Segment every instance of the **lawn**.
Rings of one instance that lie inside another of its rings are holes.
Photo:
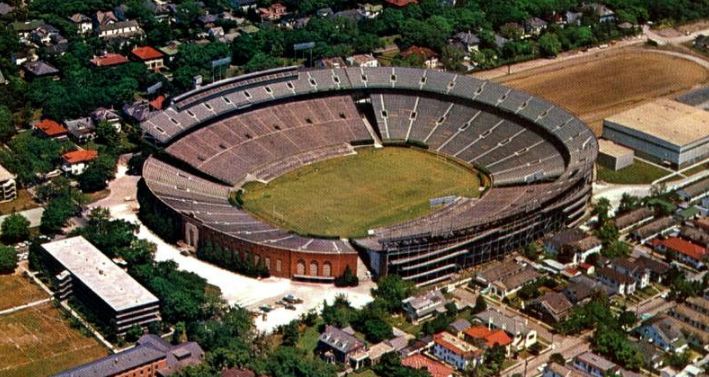
[[[682,172],[684,175],[689,176],[702,172],[706,170],[709,170],[709,162],[707,163],[700,164],[690,169],[688,169]]]
[[[47,376],[107,355],[108,351],[94,339],[83,335],[77,330],[70,327],[67,321],[63,319],[59,311],[50,304],[46,304],[37,307],[26,309],[0,317],[0,377]]]
[[[350,375],[353,377],[377,377],[377,375],[370,369],[366,369],[359,371],[352,374]]]
[[[16,274],[11,274],[9,275],[0,275],[0,292],[3,292],[0,296],[0,311],[5,309],[43,299],[49,296],[37,286],[29,281],[24,276]]]
[[[668,171],[636,159],[632,165],[623,169],[616,171],[597,165],[597,177],[599,181],[604,181],[608,183],[619,184],[648,184],[668,174]]]
[[[301,234],[340,237],[362,237],[372,228],[393,224],[428,214],[433,210],[429,204],[429,199],[450,195],[478,197],[480,181],[478,174],[454,162],[427,152],[409,148],[387,147],[382,149],[362,149],[355,155],[347,156],[316,163],[279,177],[267,184],[253,182],[245,185],[243,199],[245,208],[263,219]]]
[[[17,189],[17,198],[11,202],[0,203],[0,215],[4,215],[29,209],[39,207],[39,204],[34,201],[34,200],[26,189]]]
[[[319,320],[318,323],[311,327],[307,327],[303,333],[302,332],[300,336],[296,345],[296,347],[307,352],[310,357],[314,357],[314,352],[317,346],[319,339],[319,335],[318,328],[321,323]]]

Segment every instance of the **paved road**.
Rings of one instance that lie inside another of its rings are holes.
[[[590,349],[590,345],[587,337],[591,332],[575,337],[564,337],[553,350],[549,350],[533,358],[527,359],[526,374],[525,373],[525,361],[518,362],[517,364],[501,373],[501,377],[510,377],[515,374],[519,374],[523,376],[535,376],[541,374],[540,367],[549,362],[549,357],[554,353],[560,353],[568,360]],[[555,337],[555,345],[557,343]]]

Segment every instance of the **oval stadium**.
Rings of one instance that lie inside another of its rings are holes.
[[[578,224],[586,212],[590,198],[593,167],[598,148],[596,138],[581,120],[550,102],[492,82],[441,71],[397,67],[317,69],[287,67],[239,76],[207,85],[175,97],[167,108],[140,124],[146,136],[162,150],[147,159],[143,167],[142,195],[174,222],[176,236],[194,249],[216,244],[237,261],[249,258],[267,269],[270,275],[314,282],[332,282],[348,268],[356,274],[359,257],[375,275],[396,274],[419,285],[441,282],[468,267],[500,257],[551,232]],[[319,174],[328,174],[319,183],[328,195],[308,187]],[[347,221],[356,217],[360,228],[347,228]],[[418,201],[410,206],[400,202],[409,195]],[[291,203],[293,208],[282,208],[273,203]],[[364,208],[348,208],[351,199]],[[473,180],[480,186],[466,192]],[[317,212],[329,204],[331,212]],[[262,203],[260,212],[249,206]],[[251,199],[261,189],[260,199]]]

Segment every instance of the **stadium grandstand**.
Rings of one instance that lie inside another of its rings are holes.
[[[542,99],[488,81],[440,71],[393,67],[302,70],[291,66],[236,77],[214,83],[175,97],[166,109],[141,124],[147,138],[166,149],[165,156],[149,158],[143,169],[143,179],[151,195],[179,218],[181,238],[195,249],[209,240],[237,253],[249,253],[264,261],[272,275],[312,281],[332,281],[348,267],[356,272],[358,253],[376,275],[395,273],[420,285],[444,281],[463,268],[501,256],[545,234],[580,223],[590,199],[592,171],[598,148],[597,140],[585,124],[564,109]],[[266,182],[305,165],[335,157],[356,153],[362,145],[406,145],[450,158],[487,174],[492,184],[480,198],[457,198],[423,217],[390,226],[370,230],[367,237],[356,239],[331,239],[309,235],[299,235],[254,217],[229,200],[248,181]]]

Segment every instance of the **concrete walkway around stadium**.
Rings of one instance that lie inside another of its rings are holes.
[[[194,257],[182,255],[178,248],[162,240],[140,222],[135,212],[137,210],[136,193],[139,177],[126,175],[126,165],[119,165],[117,176],[109,185],[111,192],[109,196],[92,204],[91,207],[104,207],[109,209],[112,217],[126,220],[140,225],[138,237],[155,243],[157,247],[155,259],[159,261],[172,260],[176,262],[180,269],[195,273],[221,289],[222,297],[230,304],[237,304],[256,311],[259,306],[268,304],[276,308],[265,316],[259,316],[255,322],[260,331],[270,332],[277,327],[298,318],[302,314],[320,307],[325,299],[330,303],[339,295],[345,295],[354,307],[361,307],[372,300],[370,289],[376,286],[372,280],[362,281],[357,288],[337,288],[331,285],[298,282],[282,278],[254,279],[237,274],[202,261]],[[292,294],[302,299],[304,303],[296,305],[296,310],[289,310],[282,307],[275,307],[274,303],[287,294]],[[364,271],[361,265],[358,270]]]

